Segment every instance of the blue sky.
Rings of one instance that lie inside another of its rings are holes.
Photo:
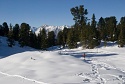
[[[38,27],[44,24],[53,25],[58,25],[56,26],[65,25],[73,25],[74,23],[74,21],[72,19],[73,17],[70,12],[70,9],[73,7],[81,5],[84,5],[85,8],[88,9],[89,14],[86,16],[91,19],[93,12],[95,15],[97,20],[101,17],[103,17],[116,16],[118,21],[121,17],[125,16],[125,0],[0,0],[0,24],[4,23],[2,22],[6,22],[9,24],[15,25],[16,23],[21,24],[22,22],[26,22],[27,23],[31,26],[34,27]]]

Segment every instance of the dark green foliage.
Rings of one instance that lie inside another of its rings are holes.
[[[41,28],[40,31],[37,37],[37,49],[41,49],[41,45],[42,39],[41,41],[42,33]]]
[[[100,36],[99,38],[102,40],[105,40],[107,35],[106,31],[105,22],[104,18],[101,17],[99,20],[98,24],[97,25],[97,26]]]
[[[7,36],[9,31],[8,25],[5,21],[3,24],[3,26],[4,36]]]
[[[89,40],[88,44],[88,48],[90,48],[90,49],[95,47],[98,46],[98,41],[99,43],[98,39],[99,40],[98,34],[96,26],[96,22],[95,19],[96,19],[94,14],[93,13],[92,20],[90,30],[87,32],[90,32],[88,39]]]
[[[54,31],[50,31],[52,32],[48,32],[48,47],[55,46],[55,35]]]
[[[63,32],[61,31],[60,30],[57,36],[57,45],[63,45],[63,41],[62,40],[63,36]]]
[[[38,35],[38,45],[41,47],[37,47],[44,50],[46,50],[46,49],[48,46],[48,41],[46,31],[43,27],[42,31],[41,29],[40,32]]]
[[[118,43],[119,47],[124,47],[125,43],[125,17],[122,17],[119,24],[119,28],[120,32],[118,38]]]
[[[76,22],[74,23],[79,25],[84,23],[82,22],[86,22],[87,21],[87,17],[84,16],[88,14],[87,10],[86,8],[85,10],[83,5],[78,6],[80,7],[77,6],[70,9],[71,13],[74,17],[73,20]]]
[[[115,16],[109,17],[105,18],[105,23],[106,27],[105,25],[107,33],[108,41],[113,41],[113,42],[117,40],[115,39],[116,33],[116,23],[117,25],[116,17]]]
[[[83,26],[82,27],[80,34],[80,41],[82,44],[83,48],[87,48],[88,44],[89,31],[90,24]]]
[[[66,47],[66,43],[68,36],[69,29],[68,29],[65,27],[64,26],[63,33],[63,39],[62,37],[63,45],[62,43],[63,47]]]
[[[10,23],[10,29],[8,35],[8,39],[7,40],[9,48],[10,47],[14,46],[14,42],[13,35],[12,25]]]
[[[77,33],[73,34],[77,36],[76,40],[77,38],[77,41],[81,41],[81,42],[84,48],[84,45],[86,47],[87,42],[87,38],[86,33],[88,32],[86,27],[86,23],[88,19],[87,19],[86,15],[88,14],[87,8],[86,10],[83,5],[81,5],[78,7],[79,6],[72,8],[71,7],[71,11],[70,9],[72,15],[74,16],[73,20],[75,20],[75,24],[74,27],[76,32]]]
[[[41,39],[42,41],[41,48],[44,50],[46,50],[47,46],[48,48],[48,44],[46,31],[43,27],[42,31],[42,35]]]
[[[20,25],[16,24],[15,25],[13,28],[13,36],[15,41],[18,41],[19,39],[19,26]]]
[[[77,36],[75,34],[74,28],[71,28],[68,34],[67,43],[69,48],[71,49],[72,48],[76,48],[77,46],[77,41],[76,40]]]
[[[30,30],[29,37],[29,46],[35,48],[37,48],[37,38],[36,34],[31,31]]]
[[[19,38],[19,43],[21,47],[28,46],[29,46],[29,38],[30,28],[29,24],[25,23],[22,23],[20,27],[19,37],[20,39]]]

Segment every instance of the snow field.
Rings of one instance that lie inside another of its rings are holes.
[[[2,38],[2,43],[0,46],[0,84],[125,84],[125,57],[124,48],[119,48],[115,45],[106,47],[102,47],[93,49],[86,49],[86,50],[81,48],[73,49],[54,50],[46,51],[40,51],[27,47],[21,48],[17,45],[12,48],[7,47],[7,45],[5,42],[5,38]],[[86,53],[86,57],[85,59],[82,57],[83,53]]]

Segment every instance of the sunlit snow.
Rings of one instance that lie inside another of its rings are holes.
[[[100,47],[93,49],[83,49],[80,47],[76,49],[65,49],[59,50],[56,46],[55,48],[57,49],[46,51],[41,51],[33,49],[28,47],[20,48],[17,44],[12,48],[8,47],[6,42],[6,38],[0,37],[2,43],[0,43],[0,58],[1,56],[0,63],[0,84],[124,84],[125,82],[125,52],[125,48],[118,48],[116,44],[112,43],[109,42],[107,47]],[[86,53],[86,57],[85,59],[82,57],[83,53]]]

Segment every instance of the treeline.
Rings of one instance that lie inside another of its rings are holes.
[[[119,47],[124,47],[125,43],[125,17],[121,17],[120,22],[118,22],[115,16],[107,17],[106,18],[100,17],[99,21],[97,23],[96,19],[95,14],[93,14],[91,20],[86,17],[86,16],[88,13],[87,9],[85,9],[83,5],[81,5],[78,7],[79,6],[71,8],[71,14],[72,14],[74,18],[72,19],[75,21],[75,25],[71,28],[69,32],[67,41],[69,48],[76,48],[77,46],[77,42],[81,42],[81,43],[84,48],[88,48],[90,49],[94,48],[99,45],[100,45],[101,41],[104,41],[104,46],[106,46],[108,41],[115,42],[117,43]]]
[[[18,41],[20,45],[20,47],[28,46],[38,49],[45,49],[52,46],[55,46],[56,42],[55,41],[55,36],[54,31],[47,32],[49,33],[47,34],[46,35],[46,31],[43,27],[42,31],[41,29],[38,35],[34,34],[36,33],[32,31],[30,25],[26,23],[22,23],[21,25],[17,24],[14,25],[16,26],[12,26],[11,23],[8,27],[8,25],[5,21],[1,26],[0,24],[0,36],[4,36],[7,37],[7,42],[9,47],[13,47],[15,45],[15,41]]]
[[[91,49],[96,47],[100,45],[101,41],[104,41],[104,46],[106,46],[108,41],[115,42],[117,43],[119,47],[124,47],[125,43],[125,17],[121,17],[120,22],[118,22],[115,16],[107,17],[106,18],[100,17],[99,21],[97,23],[96,19],[95,14],[93,14],[91,19],[90,20],[87,16],[88,12],[87,9],[85,9],[83,5],[79,5],[81,6],[74,7],[70,9],[71,14],[73,15],[73,19],[75,22],[75,24],[70,28],[65,28],[61,31],[59,32],[57,36],[56,37],[54,31],[51,31],[47,33],[45,29],[40,30],[39,34],[37,35],[33,32],[32,31],[30,25],[26,23],[22,23],[21,25],[17,24],[14,25],[16,26],[9,25],[5,22],[1,25],[0,26],[0,36],[5,36],[9,39],[7,39],[8,43],[8,46],[12,47],[15,43],[15,41],[18,41],[20,45],[20,47],[29,46],[37,49],[41,49],[45,50],[49,47],[60,45],[59,46],[71,48],[77,48],[79,44],[83,46],[83,48],[87,48]],[[79,42],[80,44],[77,43]]]
[[[67,30],[65,28],[62,32],[61,30],[58,35],[60,37],[56,40],[60,40],[60,45],[67,46],[70,48],[76,48],[78,47],[78,43],[79,41],[81,46],[82,44],[83,48],[85,48],[92,49],[100,45],[100,44],[103,40],[104,42],[103,46],[107,46],[107,43],[108,41],[117,43],[118,45],[118,47],[124,47],[125,43],[125,17],[121,17],[120,22],[118,22],[115,16],[107,17],[106,18],[100,17],[99,21],[97,23],[96,19],[95,14],[93,14],[91,19],[90,20],[87,16],[88,12],[87,9],[85,9],[83,5],[79,5],[81,6],[77,6],[70,9],[70,11],[74,18],[73,19],[75,22],[76,23],[72,26],[73,27]]]

